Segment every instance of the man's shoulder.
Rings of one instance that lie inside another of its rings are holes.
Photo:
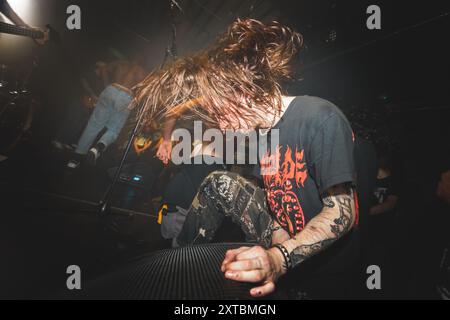
[[[303,95],[305,96],[297,96],[294,101],[294,110],[298,112],[300,117],[306,121],[322,122],[332,117],[336,117],[345,119],[345,117],[340,109],[336,105],[329,101],[320,97]]]

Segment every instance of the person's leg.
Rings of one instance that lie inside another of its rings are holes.
[[[101,94],[93,112],[81,137],[78,142],[77,148],[75,152],[78,154],[87,154],[97,136],[103,128],[104,128],[110,117],[110,107],[112,100],[113,91],[111,90],[111,86],[108,86]]]
[[[130,113],[128,107],[132,99],[130,95],[112,86],[113,93],[111,96],[112,103],[107,106],[109,114],[110,115],[105,125],[107,129],[97,143],[96,146],[90,149],[87,156],[87,163],[94,166],[101,155],[118,137]]]
[[[99,143],[103,145],[105,149],[115,141],[119,135],[125,124],[130,114],[130,110],[128,107],[132,100],[131,96],[124,92],[116,89],[116,93],[114,97],[114,103],[111,107],[111,116],[106,124],[107,130],[103,136],[99,139]]]
[[[210,242],[213,238],[222,221],[225,216],[231,217],[232,221],[240,226],[245,235],[248,242],[257,243],[265,247],[271,246],[273,227],[273,220],[268,210],[264,191],[239,175],[232,172],[212,172],[203,182],[188,212],[182,229],[177,238],[177,242],[181,245],[186,245]]]

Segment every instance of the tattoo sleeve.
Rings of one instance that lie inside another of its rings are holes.
[[[289,250],[293,267],[301,263],[310,257],[320,252],[331,245],[349,231],[353,226],[355,219],[354,191],[350,184],[340,184],[329,189],[323,194],[322,199],[324,207],[320,213],[310,221],[302,231],[293,238],[282,244]]]

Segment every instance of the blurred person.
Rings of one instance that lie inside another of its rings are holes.
[[[68,104],[65,117],[52,143],[57,149],[68,149],[72,150],[77,147],[76,143],[88,120],[90,115],[98,100],[101,93],[109,83],[108,68],[107,63],[101,61],[97,61],[94,68],[86,70],[80,80],[80,91],[75,99]]]
[[[375,204],[370,208],[367,226],[367,238],[364,255],[366,265],[376,265],[380,267],[383,273],[383,285],[381,290],[370,292],[369,296],[373,298],[393,298],[396,282],[396,271],[400,272],[396,258],[395,253],[398,247],[396,212],[398,208],[399,198],[399,184],[393,170],[391,158],[386,150],[379,150],[377,155],[378,163],[378,169],[376,183],[373,193],[376,200]]]
[[[111,83],[100,94],[91,116],[79,140],[75,151],[76,159],[70,160],[67,165],[69,168],[76,169],[80,164],[81,158],[86,156],[86,162],[90,165],[94,166],[101,155],[117,138],[126,122],[133,106],[132,101],[133,94],[131,88],[144,78],[146,74],[141,62],[138,58],[131,62],[124,60],[116,61],[108,64],[107,69],[108,78],[107,83]],[[98,135],[104,129],[106,129],[95,145],[93,145]]]
[[[370,210],[376,203],[376,199],[373,192],[376,186],[378,169],[377,164],[376,148],[373,143],[356,132],[355,139],[354,155],[356,174],[356,188],[358,197],[359,211],[358,221],[360,248],[360,275],[359,288],[361,293],[361,297],[364,298],[371,294],[366,285],[367,273],[367,267],[372,264],[367,258],[369,247],[368,245],[370,232],[369,231]]]
[[[367,232],[362,230],[366,228],[371,208],[375,205],[377,200],[374,193],[376,187],[379,168],[375,141],[379,135],[376,128],[377,126],[373,114],[368,108],[362,107],[353,107],[345,112],[351,124],[355,137],[354,157],[356,170],[356,182],[358,196],[359,210],[359,224],[362,236]]]
[[[374,192],[375,198],[377,199],[377,203],[370,209],[370,214],[373,216],[382,217],[387,217],[387,219],[391,219],[394,214],[399,198],[397,187],[397,183],[393,175],[391,162],[390,157],[385,153],[383,153],[378,156],[378,169],[376,186]]]

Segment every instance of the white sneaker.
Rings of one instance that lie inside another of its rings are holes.
[[[54,147],[58,149],[63,150],[64,148],[63,144],[59,141],[55,139],[56,140],[52,140],[52,142],[51,142]]]
[[[97,148],[93,147],[88,152],[86,159],[87,164],[91,166],[95,166],[98,158],[100,157],[100,152]]]
[[[67,164],[67,167],[71,169],[75,169],[79,167],[80,163],[80,162],[74,160],[70,160]]]

